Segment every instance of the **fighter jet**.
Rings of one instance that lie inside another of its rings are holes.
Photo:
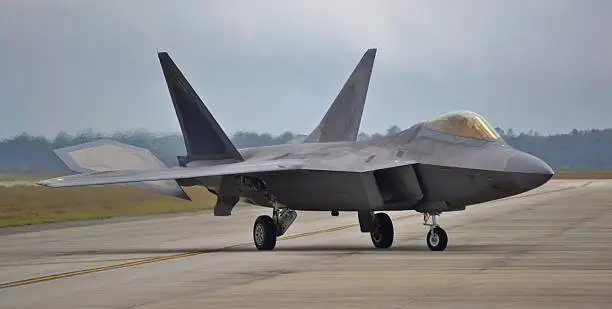
[[[325,211],[337,216],[340,211],[356,213],[361,233],[368,233],[375,248],[390,248],[393,242],[395,229],[387,211],[415,211],[423,214],[424,224],[429,227],[425,242],[431,251],[446,250],[448,235],[437,220],[441,213],[464,210],[469,206],[519,194],[541,186],[553,176],[554,172],[545,162],[536,157],[511,147],[504,140],[481,115],[468,111],[453,112],[415,124],[399,133],[372,140],[356,141],[377,49],[368,49],[317,127],[302,141],[279,145],[238,149],[234,146],[167,52],[159,52],[158,56],[185,142],[187,156],[178,156],[179,167],[167,167],[148,150],[108,140],[100,140],[54,151],[73,171],[80,173],[39,181],[40,186],[65,187],[128,183],[178,198],[189,199],[181,187],[188,186],[203,186],[218,197],[213,211],[215,216],[228,216],[240,198],[246,203],[271,208],[272,214],[259,216],[253,224],[253,241],[258,250],[273,250],[278,236],[284,235],[297,217],[297,211]]]

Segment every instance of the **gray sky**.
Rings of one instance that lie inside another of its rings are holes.
[[[124,1],[10,0],[0,2],[0,136],[11,136],[23,132],[52,136],[62,130],[73,133],[89,128],[104,132],[140,128],[155,132],[180,132],[156,55],[157,49],[167,50],[228,134],[240,130],[279,133],[287,129],[308,134],[317,124],[364,51],[371,47],[379,48],[362,121],[362,132],[382,132],[394,123],[405,129],[412,124],[452,110],[467,109],[482,114],[494,125],[527,131],[531,129],[545,134],[568,131],[574,128],[612,128],[612,1],[562,0],[516,1],[416,1],[306,0],[302,1],[264,0],[173,1],[141,0]]]

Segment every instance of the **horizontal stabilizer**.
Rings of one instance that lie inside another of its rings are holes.
[[[168,167],[147,149],[125,144],[111,140],[102,139],[74,146],[55,149],[54,151],[59,158],[66,164],[68,168],[77,173],[90,173],[130,169],[128,170],[146,170],[167,168]],[[137,186],[154,192],[187,200],[191,200],[188,196],[178,184],[175,180],[170,179],[166,180],[149,181],[134,184]]]

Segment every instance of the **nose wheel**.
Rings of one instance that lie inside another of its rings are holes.
[[[430,226],[429,232],[428,232],[426,237],[427,245],[431,251],[443,251],[446,249],[448,242],[448,238],[447,234],[444,229],[438,226],[436,218],[440,214],[430,214],[424,213],[424,225]],[[431,217],[432,223],[427,223]]]

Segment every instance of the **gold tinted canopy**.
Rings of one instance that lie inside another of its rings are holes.
[[[443,115],[426,123],[426,127],[432,130],[444,133],[463,137],[490,140],[498,140],[502,138],[500,136],[483,117],[473,112],[467,111],[459,111]]]

